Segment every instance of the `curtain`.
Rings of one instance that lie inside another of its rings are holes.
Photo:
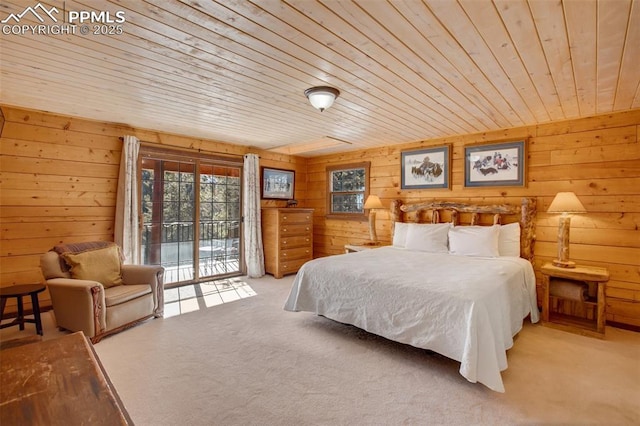
[[[115,241],[122,249],[124,257],[124,263],[131,264],[139,264],[141,260],[140,255],[141,251],[140,246],[138,224],[138,212],[139,210],[137,173],[138,159],[140,144],[139,140],[133,136],[125,136],[123,144],[119,173],[117,192],[115,226],[114,237]]]
[[[253,278],[262,277],[265,273],[261,226],[260,191],[259,162],[259,157],[254,154],[248,154],[244,156],[243,179],[243,206],[244,228],[244,253],[247,266],[247,275]]]

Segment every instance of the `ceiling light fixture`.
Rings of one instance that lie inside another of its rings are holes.
[[[322,112],[331,106],[340,93],[338,89],[332,87],[326,86],[317,86],[305,90],[304,94],[308,99],[311,105]]]

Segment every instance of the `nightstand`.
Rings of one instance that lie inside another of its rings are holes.
[[[609,272],[604,268],[578,265],[574,268],[561,268],[548,263],[541,267],[543,291],[542,322],[548,326],[579,334],[593,337],[604,338],[605,332],[605,313],[606,309],[605,290],[606,283],[609,279]]]
[[[349,253],[358,252],[366,250],[378,248],[383,246],[381,244],[373,245],[364,245],[348,244],[344,246],[345,248],[345,253]]]

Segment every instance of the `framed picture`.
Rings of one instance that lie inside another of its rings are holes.
[[[516,141],[485,144],[465,147],[465,187],[515,186],[525,186],[525,169],[526,165],[525,140]]]
[[[290,200],[294,198],[295,171],[271,168],[262,167],[261,172],[262,176],[261,195],[262,199],[275,199]]]
[[[446,145],[438,147],[404,152],[401,153],[401,189],[421,189],[450,188],[450,178],[451,150],[450,145]]]

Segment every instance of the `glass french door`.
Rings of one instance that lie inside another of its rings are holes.
[[[179,285],[241,274],[241,168],[241,164],[228,163],[209,159],[182,157],[143,151],[141,155],[141,187],[142,247],[143,264],[161,264],[165,269],[164,283]]]

